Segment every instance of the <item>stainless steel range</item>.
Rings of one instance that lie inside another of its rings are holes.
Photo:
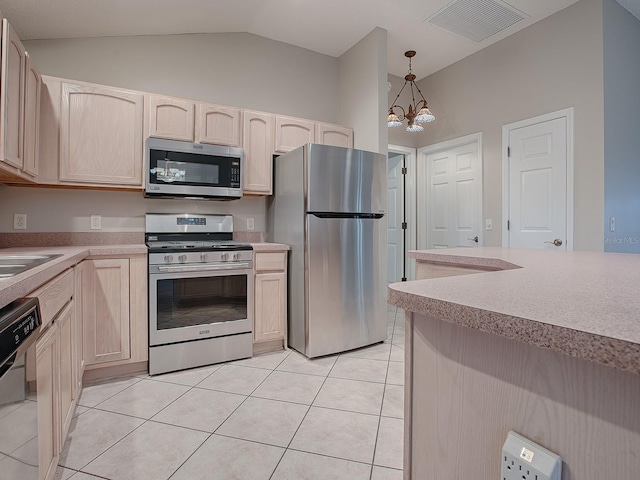
[[[178,214],[146,214],[146,243],[149,249],[149,371],[152,375],[248,357],[252,356],[253,299],[253,281],[252,248],[250,244],[233,241],[233,216]]]

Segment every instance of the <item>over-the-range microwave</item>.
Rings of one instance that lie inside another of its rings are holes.
[[[150,138],[147,141],[145,164],[146,178],[145,197],[158,197],[230,200],[242,198],[243,165],[244,155],[241,148]]]

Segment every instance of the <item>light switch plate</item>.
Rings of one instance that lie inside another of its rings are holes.
[[[255,225],[254,218],[247,218],[246,225],[248,231],[253,231],[255,227]]]
[[[492,219],[486,219],[485,222],[485,228],[487,231],[491,231],[492,229]]]

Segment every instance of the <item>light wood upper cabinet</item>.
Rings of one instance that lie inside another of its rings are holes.
[[[205,103],[199,103],[197,107],[197,121],[196,142],[202,143],[222,145],[237,147],[241,146],[241,110],[238,108],[228,107]]]
[[[276,116],[275,123],[275,149],[276,153],[285,153],[294,149],[307,143],[313,143],[315,140],[315,124],[311,121],[297,118],[282,116]]]
[[[26,74],[25,81],[24,120],[24,159],[23,170],[32,175],[36,176],[38,172],[39,138],[40,112],[40,106],[41,86],[42,82],[40,73],[27,53],[26,57],[25,70]]]
[[[143,146],[143,94],[125,90],[97,85],[62,83],[62,91],[60,125],[60,181],[65,182],[88,182],[115,186],[124,185],[142,186]]]
[[[316,132],[315,143],[345,147],[346,148],[353,148],[353,130],[350,128],[337,125],[318,123],[316,126]]]
[[[194,141],[195,107],[193,101],[171,97],[151,94],[149,97],[149,136],[152,137],[193,142]]]
[[[0,159],[5,162],[22,170],[24,163],[24,85],[26,54],[24,47],[7,20],[2,19],[1,65],[0,100]]]
[[[273,141],[273,133],[274,119],[272,115],[266,113],[244,110],[243,133],[244,160],[243,187],[244,194],[270,195],[272,191]]]
[[[83,319],[84,350],[85,364],[88,365],[130,359],[130,303],[129,259],[97,259],[86,260],[87,276],[84,286],[85,294],[85,308],[89,310]]]

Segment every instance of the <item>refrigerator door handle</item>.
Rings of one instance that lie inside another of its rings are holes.
[[[323,218],[324,219],[328,218],[347,219],[351,218],[358,219],[380,219],[384,217],[384,213],[350,213],[328,212],[308,212],[309,214],[319,218]]]

